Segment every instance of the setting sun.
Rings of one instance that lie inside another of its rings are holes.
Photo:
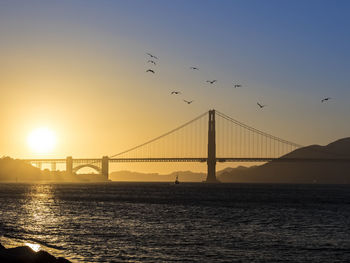
[[[34,130],[29,134],[27,142],[28,142],[28,145],[33,152],[40,154],[50,153],[55,147],[57,141],[55,133],[49,129],[44,127],[42,127]]]

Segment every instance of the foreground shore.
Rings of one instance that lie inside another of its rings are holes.
[[[7,249],[3,246],[0,243],[0,262],[5,263],[37,263],[41,262],[50,263],[71,263],[70,261],[66,259],[61,257],[57,258],[45,251],[40,251],[36,252],[31,249],[30,247],[26,246],[11,248]]]

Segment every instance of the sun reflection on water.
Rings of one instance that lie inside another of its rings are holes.
[[[29,221],[28,227],[33,231],[37,233],[40,232],[47,232],[44,230],[57,223],[57,218],[53,209],[54,200],[53,193],[52,185],[38,184],[37,185],[33,185],[27,193],[27,201],[25,205],[25,209],[27,210],[27,216],[28,214],[27,220]]]
[[[31,248],[33,251],[38,252],[41,248],[42,247],[38,244],[36,244],[25,242],[27,243],[23,244]]]
[[[52,185],[44,184],[34,184],[29,187],[25,195],[25,202],[23,205],[25,211],[25,216],[22,217],[24,221],[22,223],[25,227],[25,231],[27,234],[26,242],[25,244],[35,251],[44,250],[49,250],[46,246],[48,244],[55,241],[50,230],[57,229],[59,228],[59,220],[57,216],[56,206],[55,205],[54,188]]]

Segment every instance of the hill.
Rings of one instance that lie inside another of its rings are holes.
[[[20,160],[16,160],[9,157],[4,157],[0,159],[0,181],[25,181],[32,180],[34,181],[39,180],[43,177],[42,176],[40,169],[36,168],[31,165],[24,162]]]
[[[339,184],[350,183],[350,162],[285,162],[271,161],[271,162],[258,166],[248,168],[244,167],[240,167],[223,171],[218,177],[221,182],[242,182],[265,183],[312,183]],[[313,145],[301,148],[281,157],[282,158],[350,158],[350,138],[343,138],[325,146]]]

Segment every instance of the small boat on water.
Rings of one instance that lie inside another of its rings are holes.
[[[179,184],[178,175],[176,175],[176,178],[174,184]]]

